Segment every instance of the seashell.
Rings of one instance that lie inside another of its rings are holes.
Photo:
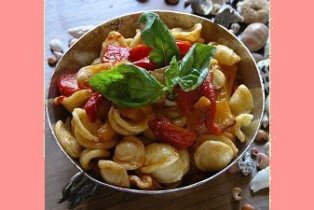
[[[54,51],[53,53],[56,57],[57,58],[57,62],[62,58],[64,54],[61,52]]]
[[[226,4],[226,0],[211,0],[213,4],[223,5]]]
[[[268,95],[266,99],[265,105],[265,109],[269,116],[269,109],[270,103],[269,105],[270,101],[269,103],[270,99],[270,96]]]
[[[211,0],[192,0],[191,5],[191,7],[194,13],[201,15],[209,15],[213,7],[213,4]]]
[[[267,128],[269,124],[269,118],[267,113],[264,113],[264,114],[262,118],[261,124],[263,128]]]
[[[223,26],[227,28],[233,23],[242,22],[244,21],[244,18],[233,8],[229,5],[226,4],[222,6],[218,12],[215,18],[215,20],[214,22]]]
[[[270,37],[268,37],[268,38],[265,45],[264,53],[264,57],[265,59],[269,58],[270,50]]]
[[[268,141],[264,146],[265,154],[269,156],[270,145],[270,141]]]
[[[256,136],[255,141],[255,142],[260,143],[264,143],[268,141],[268,133],[265,131],[261,129],[259,129]]]
[[[245,204],[242,206],[241,205],[241,210],[255,210],[255,207],[250,204],[247,203]]]
[[[221,5],[216,3],[215,4],[214,2],[213,7],[210,13],[212,15],[216,15],[220,9],[221,7]]]
[[[192,0],[185,0],[184,3],[185,7],[186,7],[191,4]]]
[[[71,28],[67,30],[68,33],[75,38],[79,38],[84,34],[89,31],[93,28],[95,27],[91,25],[81,25],[83,26],[79,26]]]
[[[258,172],[251,181],[250,184],[250,188],[254,193],[258,191],[269,187],[269,166],[264,169]]]
[[[68,43],[68,47],[70,47],[79,39],[75,38],[71,38]]]
[[[239,23],[232,23],[230,29],[232,30],[234,34],[237,34],[239,31],[241,27]]]
[[[262,153],[258,153],[257,155],[257,159],[258,163],[257,166],[259,169],[263,169],[269,166],[269,158],[266,154]]]
[[[257,53],[252,53],[252,55],[256,63],[257,63],[265,58],[261,55]]]
[[[47,60],[49,65],[52,66],[54,66],[57,62],[57,57],[53,54],[54,55],[50,55]]]
[[[259,70],[262,77],[264,88],[265,95],[268,96],[269,94],[269,71],[270,59],[266,59],[266,60],[259,61],[257,64],[257,66]]]
[[[63,47],[61,41],[58,39],[52,39],[50,42],[50,48],[52,52],[63,52]]]
[[[237,9],[239,12],[244,18],[244,22],[248,24],[258,22],[263,23],[267,23],[267,22],[269,18],[269,1],[265,0],[245,0],[239,4],[237,4]]]
[[[249,175],[252,171],[256,169],[256,164],[254,160],[253,160],[248,152],[244,152],[246,153],[238,160],[238,165],[240,170],[245,176]]]
[[[167,3],[172,4],[176,4],[180,1],[178,0],[166,0]]]
[[[268,36],[268,30],[267,26],[261,23],[253,23],[249,25],[248,25],[244,31],[239,35],[239,39],[246,45],[251,52],[253,52],[261,49],[266,43]]]

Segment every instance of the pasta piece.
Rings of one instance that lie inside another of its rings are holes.
[[[154,143],[147,146],[146,145],[145,152],[145,158],[144,163],[140,170],[142,173],[146,173],[148,174],[166,167],[172,164],[178,160],[179,158],[179,154],[177,150],[173,147],[167,144],[158,143]]]
[[[73,117],[71,122],[72,128],[72,132],[74,136],[80,145],[86,148],[91,149],[107,149],[111,148],[115,146],[117,142],[116,139],[112,139],[111,141],[107,142],[100,142],[98,136],[97,137],[97,132],[100,126],[100,122],[98,120],[94,123],[90,122],[87,117],[85,110],[80,108],[75,108],[72,113]]]
[[[75,108],[79,107],[87,101],[91,95],[91,90],[87,89],[83,89],[75,92],[70,96],[68,97],[60,96],[55,98],[54,101],[57,104],[60,100],[61,97],[61,103],[69,112],[72,112]]]
[[[194,154],[194,160],[197,168],[202,171],[207,172],[220,170],[227,166],[231,161],[233,157],[233,152],[231,148],[226,144],[222,142],[218,141],[214,141],[208,140],[210,141],[206,141],[198,147]]]
[[[85,170],[89,170],[91,169],[90,162],[92,159],[99,158],[104,158],[109,156],[110,154],[110,152],[105,150],[99,149],[95,149],[91,150],[89,149],[85,149],[81,154],[80,159],[80,163],[83,169]]]
[[[117,133],[112,128],[109,122],[108,121],[100,127],[97,132],[97,134],[99,138],[99,140],[104,142],[108,142],[117,137]]]
[[[142,43],[141,36],[141,30],[137,29],[136,28],[136,33],[134,37],[132,38],[130,38],[126,39],[126,41],[127,45],[131,48],[133,48]]]
[[[103,58],[104,55],[109,44],[110,45],[125,47],[128,47],[128,45],[125,39],[119,32],[115,31],[111,31],[106,39],[102,44],[102,48],[100,56],[100,58]]]
[[[180,150],[178,151],[179,155],[179,159],[175,162],[172,164],[164,168],[154,171],[154,172],[150,174],[160,183],[168,184],[177,182],[181,180],[184,175],[188,172],[190,165],[190,161],[189,154],[188,150]]]
[[[98,167],[100,168],[100,172],[103,179],[108,183],[116,186],[125,187],[130,187],[130,182],[129,182],[127,170],[119,164],[109,160],[99,160],[98,163]]]
[[[206,141],[218,141],[222,142],[226,144],[231,148],[233,152],[233,154],[234,158],[237,154],[238,153],[238,149],[231,139],[232,138],[232,134],[230,135],[231,134],[227,132],[223,132],[223,133],[217,136],[213,135],[208,135],[206,134],[199,137],[195,143],[195,146],[196,148],[202,144]]]
[[[91,65],[83,67],[77,72],[77,76],[76,77],[79,87],[89,87],[88,84],[89,79],[95,74],[100,72],[103,71],[107,70],[113,67],[116,64],[108,63],[101,63],[99,64]]]
[[[55,127],[55,132],[57,139],[62,147],[70,157],[75,158],[79,158],[81,153],[81,148],[80,146],[67,127],[60,119],[56,124]]]
[[[231,111],[233,114],[237,116],[237,115],[245,113],[251,113],[254,107],[254,104],[253,97],[250,91],[246,86],[242,84],[243,85],[238,86],[237,88],[231,97],[229,102]]]
[[[241,59],[233,50],[224,45],[217,45],[216,48],[216,52],[214,56],[214,58],[218,60],[218,63],[223,65],[230,66],[237,64]]]
[[[236,124],[231,127],[231,131],[242,143],[245,142],[246,138],[245,134],[241,131],[241,128],[245,126],[248,126],[252,121],[254,117],[253,115],[249,114],[241,114],[236,117]]]
[[[217,90],[221,89],[225,84],[226,80],[226,78],[223,72],[217,69],[215,69],[212,74],[212,84],[214,89]]]
[[[148,129],[148,123],[152,118],[153,120],[154,116],[152,112],[148,111],[143,115],[142,119],[136,122],[132,121],[133,120],[128,120],[122,117],[120,111],[112,106],[109,111],[108,116],[109,121],[113,129],[118,133],[125,136],[136,135]]]
[[[132,185],[134,185],[140,189],[146,190],[154,188],[153,187],[153,182],[152,177],[148,175],[144,175],[140,177],[136,175],[131,175],[130,177],[129,175],[129,180]]]
[[[186,30],[181,28],[175,28],[171,29],[171,33],[172,33],[176,40],[183,40],[188,41],[193,43],[197,42],[199,43],[203,43],[204,41],[201,36],[202,25],[201,23],[197,23],[191,28]]]
[[[140,139],[134,136],[129,136],[125,137],[116,145],[114,154],[113,159],[116,162],[128,170],[133,170],[137,169],[143,165],[144,161],[145,153],[145,149],[144,145]]]

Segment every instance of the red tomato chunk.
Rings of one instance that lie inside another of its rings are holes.
[[[62,95],[68,97],[72,95],[75,92],[80,89],[78,86],[78,84],[76,78],[76,74],[74,73],[70,73],[72,74],[65,74],[59,77],[59,78],[57,81],[57,86],[59,90],[60,95]]]

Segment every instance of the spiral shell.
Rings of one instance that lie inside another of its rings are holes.
[[[246,45],[251,52],[254,52],[261,49],[265,44],[267,40],[268,36],[268,30],[267,26],[261,23],[253,23],[249,25],[248,25],[241,35],[239,35],[239,39]]]
[[[237,5],[237,9],[239,12],[244,18],[244,22],[248,24],[251,23],[258,22],[265,23],[268,21],[269,17],[269,1],[265,0],[244,0],[243,2],[239,2]]]

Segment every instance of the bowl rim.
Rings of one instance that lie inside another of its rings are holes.
[[[49,78],[47,87],[45,87],[47,91],[45,97],[45,110],[46,118],[52,137],[63,153],[75,166],[80,172],[83,172],[84,176],[100,185],[101,186],[124,192],[139,194],[148,194],[153,195],[174,193],[179,192],[186,191],[190,189],[195,188],[204,184],[214,179],[220,175],[226,172],[232,165],[236,164],[239,159],[243,156],[253,142],[257,134],[259,128],[261,124],[261,120],[265,109],[265,99],[264,86],[262,80],[262,78],[255,61],[252,55],[246,46],[232,33],[231,33],[225,28],[204,17],[195,15],[195,14],[177,11],[157,9],[151,10],[139,10],[139,11],[122,14],[106,20],[96,25],[91,30],[84,34],[70,47],[65,51],[65,55],[84,37],[93,32],[93,30],[107,23],[117,19],[146,12],[165,13],[173,13],[182,15],[191,16],[216,25],[230,35],[241,44],[243,48],[247,51],[250,58],[254,63],[255,68],[258,74],[259,80],[260,86],[261,84],[262,99],[261,114],[258,121],[257,128],[254,132],[252,137],[241,153],[235,158],[224,168],[216,172],[212,175],[202,180],[195,183],[184,186],[179,187],[170,189],[154,190],[148,190],[136,189],[121,187],[109,184],[105,182],[100,181],[90,175],[77,164],[65,151],[57,139],[50,118],[48,104],[49,100],[49,91],[52,83],[52,79],[55,73],[57,68],[64,56],[60,60],[55,67],[52,73]]]

